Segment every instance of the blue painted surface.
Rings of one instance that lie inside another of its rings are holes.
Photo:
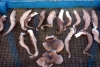
[[[7,9],[6,2],[1,2],[0,0],[0,12],[2,13],[6,13]]]
[[[57,1],[79,1],[77,0],[0,0],[3,1],[10,2],[11,1],[15,1],[20,2],[21,1],[25,2],[25,1],[29,2],[30,1],[32,2],[37,1],[35,2],[40,1],[49,1],[47,2],[52,1],[52,2]],[[88,0],[79,0],[82,1],[90,1]],[[93,1],[99,1],[97,0],[90,0]]]
[[[7,2],[8,7],[11,8],[66,8],[79,7],[98,7],[98,6],[100,3],[99,1],[87,1],[89,2],[83,1],[77,1],[79,2],[71,1],[64,1],[58,2],[60,1],[55,2],[51,2],[45,1],[47,2]]]
[[[67,8],[80,7],[99,7],[100,5],[100,1],[83,1],[85,0],[81,1],[63,1],[65,0],[59,1],[53,1],[55,0],[50,1],[42,0],[43,1],[37,0],[23,0],[25,1],[21,0],[1,0],[0,2],[4,2],[2,3],[8,4],[6,5],[0,3],[0,5],[1,11],[0,9],[1,12],[5,12],[7,8]],[[45,2],[44,3],[44,1],[45,1]],[[2,8],[2,6],[3,6],[3,7]],[[4,9],[3,10],[3,8],[4,8]]]
[[[12,58],[14,59],[14,63],[15,67],[21,67],[20,64],[21,66],[20,61],[18,54],[18,53],[14,39],[14,35],[13,32],[10,32],[10,33],[6,35],[7,39],[10,49],[10,50],[12,54]],[[8,30],[9,26],[8,22],[5,22],[4,26],[5,25],[4,29],[5,27],[5,32]]]

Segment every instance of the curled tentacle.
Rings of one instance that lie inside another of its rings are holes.
[[[87,32],[83,31],[85,32],[80,32],[76,34],[75,35],[76,38],[81,36],[82,35],[86,35],[88,40],[88,43],[86,47],[83,51],[83,54],[87,54],[87,55],[92,57],[92,55],[91,55],[87,52],[91,46],[93,42],[93,40],[92,35]]]
[[[32,27],[27,24],[31,21],[32,17],[36,16],[38,13],[36,12],[34,12],[30,14],[25,20],[25,25],[28,29],[29,28],[33,29],[33,27]]]
[[[66,27],[71,25],[72,23],[72,18],[70,14],[69,15],[69,11],[66,11],[66,15],[68,20],[68,22],[65,26],[64,24],[64,30],[66,30]]]
[[[43,10],[40,14],[39,21],[39,23],[37,27],[36,28],[37,31],[40,31],[38,29],[42,24],[45,18],[46,11]],[[42,29],[43,29],[43,28],[42,27]]]
[[[92,21],[93,27],[97,29],[98,27],[98,18],[96,13],[95,10],[92,10],[92,14],[91,12],[92,16]]]
[[[64,44],[65,42],[65,47],[68,54],[68,58],[72,57],[71,56],[71,53],[69,49],[69,42],[71,39],[71,38],[75,32],[73,28],[70,28],[70,32],[69,33],[65,39]]]
[[[44,27],[50,27],[48,28],[53,27],[53,20],[54,20],[56,16],[56,13],[53,9],[49,14],[47,20],[48,24],[46,24],[42,26],[41,27],[42,30],[44,30]]]
[[[35,52],[33,56],[30,56],[30,58],[33,58],[38,56],[39,52],[37,46],[37,40],[32,30],[31,31],[30,29],[26,31],[28,32],[32,43],[35,49]]]
[[[77,11],[75,10],[74,9],[75,18],[76,16],[76,21],[73,25],[73,27],[75,31],[76,34],[76,26],[80,24],[81,20],[81,19]]]
[[[90,24],[91,20],[89,13],[87,11],[83,10],[83,20],[85,21],[85,25],[84,25],[83,29],[79,30],[81,31],[83,31],[87,30]]]
[[[24,37],[25,33],[21,32],[19,38],[19,42],[21,46],[21,47],[25,48],[29,55],[33,56],[33,55],[30,51],[28,47],[25,43],[24,41]]]

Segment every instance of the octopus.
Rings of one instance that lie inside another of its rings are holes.
[[[50,52],[46,52],[41,56],[43,57],[41,57],[36,61],[39,66],[44,67],[50,67],[55,63],[56,64],[60,64],[64,61],[63,60],[62,56],[57,54],[56,51],[48,51]]]
[[[57,37],[53,35],[49,36],[48,36],[44,39],[47,41],[42,44],[44,48],[48,51],[57,50],[55,51],[59,52],[64,48],[64,44],[63,44],[62,40],[57,39]]]

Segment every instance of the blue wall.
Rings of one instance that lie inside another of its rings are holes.
[[[77,1],[79,2],[71,1],[60,1],[54,2],[50,2],[44,1],[46,2],[26,2],[28,3],[24,2],[9,2],[7,3],[9,8],[64,8],[68,7],[66,8],[75,7],[98,7],[98,6],[100,3],[100,2],[96,1],[95,2],[91,1],[93,2],[87,1],[89,2],[85,1]]]
[[[0,12],[5,13],[6,13],[7,9],[7,7],[6,2],[1,2],[0,0]]]
[[[66,8],[79,7],[99,7],[100,5],[100,1],[54,1],[52,2],[48,1],[42,2],[44,1],[37,1],[35,0],[33,1],[31,0],[26,1],[28,0],[21,1],[23,0],[1,0],[0,3],[0,9],[1,7],[0,12],[1,12],[5,13],[7,10],[7,8]],[[37,2],[33,2],[35,1],[36,1]]]

